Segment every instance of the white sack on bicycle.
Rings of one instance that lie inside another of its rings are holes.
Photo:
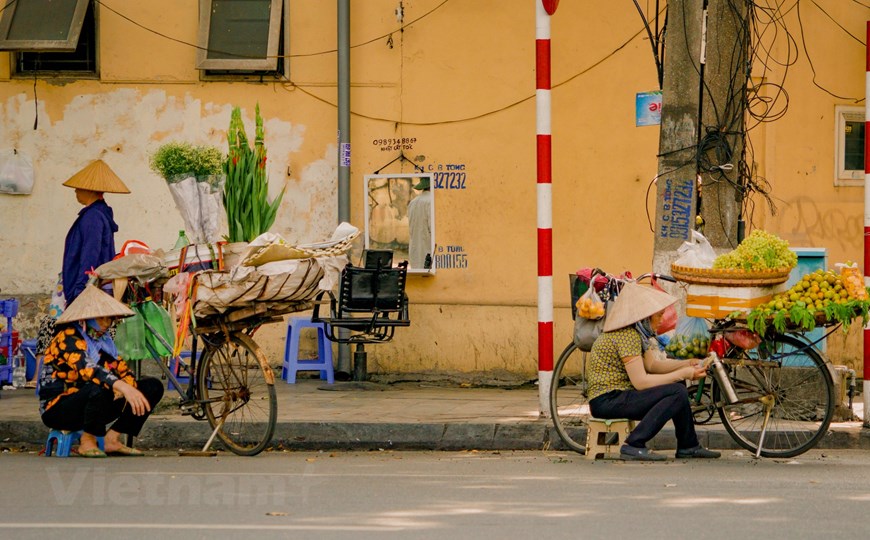
[[[691,240],[684,242],[678,249],[679,256],[674,262],[674,264],[693,268],[712,268],[715,260],[717,256],[709,242],[701,233],[693,230]]]

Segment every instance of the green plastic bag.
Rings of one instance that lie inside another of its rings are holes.
[[[123,319],[118,325],[114,339],[119,355],[122,359],[130,361],[150,358],[150,355],[145,345],[145,333],[144,318],[134,307],[134,315]]]
[[[168,312],[162,307],[151,300],[147,300],[135,308],[145,318],[145,340],[157,353],[161,357],[171,356],[171,349],[167,349],[155,335],[155,332],[163,338],[170,347],[174,347],[174,333],[171,318]]]

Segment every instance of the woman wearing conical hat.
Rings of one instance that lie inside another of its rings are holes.
[[[84,206],[66,236],[60,278],[58,284],[61,293],[60,300],[40,322],[37,338],[37,356],[41,357],[49,343],[55,335],[55,321],[65,306],[71,304],[84,289],[88,280],[86,272],[113,259],[115,255],[114,233],[119,229],[113,218],[113,210],[106,203],[103,197],[104,193],[129,193],[130,191],[111,169],[101,159],[92,162],[69,179],[63,185],[74,189],[77,201]]]
[[[120,439],[121,434],[138,435],[144,423],[163,395],[163,383],[158,379],[145,377],[135,380],[131,371],[118,353],[108,330],[117,319],[133,315],[132,310],[91,284],[85,289],[57,320],[57,333],[46,349],[39,390],[41,419],[48,428],[70,431],[83,431],[78,452],[81,457],[104,457],[108,454],[142,455],[141,451],[125,446]],[[97,437],[104,437],[104,451],[97,446]]]
[[[70,178],[62,185],[74,188],[77,201],[84,206],[67,234],[64,247],[62,277],[63,291],[68,306],[84,289],[88,279],[86,272],[114,259],[115,253],[114,233],[119,229],[114,220],[113,211],[104,200],[104,193],[130,193],[130,191],[112,170],[101,160],[96,160]]]
[[[589,404],[592,416],[603,419],[626,418],[640,422],[626,438],[620,450],[620,458],[628,460],[659,461],[667,459],[664,455],[654,454],[645,444],[658,433],[668,421],[673,421],[677,443],[676,458],[718,458],[720,454],[702,447],[695,431],[685,379],[697,380],[705,375],[705,369],[700,360],[681,361],[667,359],[655,346],[655,337],[665,309],[676,302],[676,298],[664,292],[630,282],[624,286],[607,313],[603,332],[594,342],[587,367]]]

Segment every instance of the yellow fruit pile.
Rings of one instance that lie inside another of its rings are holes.
[[[862,282],[847,284],[849,272],[841,273],[821,270],[805,275],[787,291],[776,295],[772,300],[753,309],[746,317],[747,328],[763,336],[770,324],[780,333],[796,328],[805,331],[812,330],[818,324],[842,324],[846,331],[854,319],[860,318],[863,325],[870,324],[870,302],[867,291]],[[854,268],[858,270],[856,265],[837,265]]]
[[[812,273],[805,275],[787,291],[779,294],[765,305],[765,309],[772,311],[786,309],[790,309],[795,305],[806,308],[809,312],[822,311],[826,305],[833,303],[840,303],[852,299],[843,282],[841,276],[834,272],[819,269]]]
[[[583,295],[576,304],[577,311],[579,316],[588,319],[598,319],[604,316],[605,312],[604,304],[601,300],[595,301],[595,299]]]

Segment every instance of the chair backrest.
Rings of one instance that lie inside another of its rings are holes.
[[[340,296],[341,310],[355,312],[378,312],[399,311],[404,307],[405,287],[407,271],[407,262],[403,262],[394,268],[361,268],[350,265],[346,266],[342,273]]]

